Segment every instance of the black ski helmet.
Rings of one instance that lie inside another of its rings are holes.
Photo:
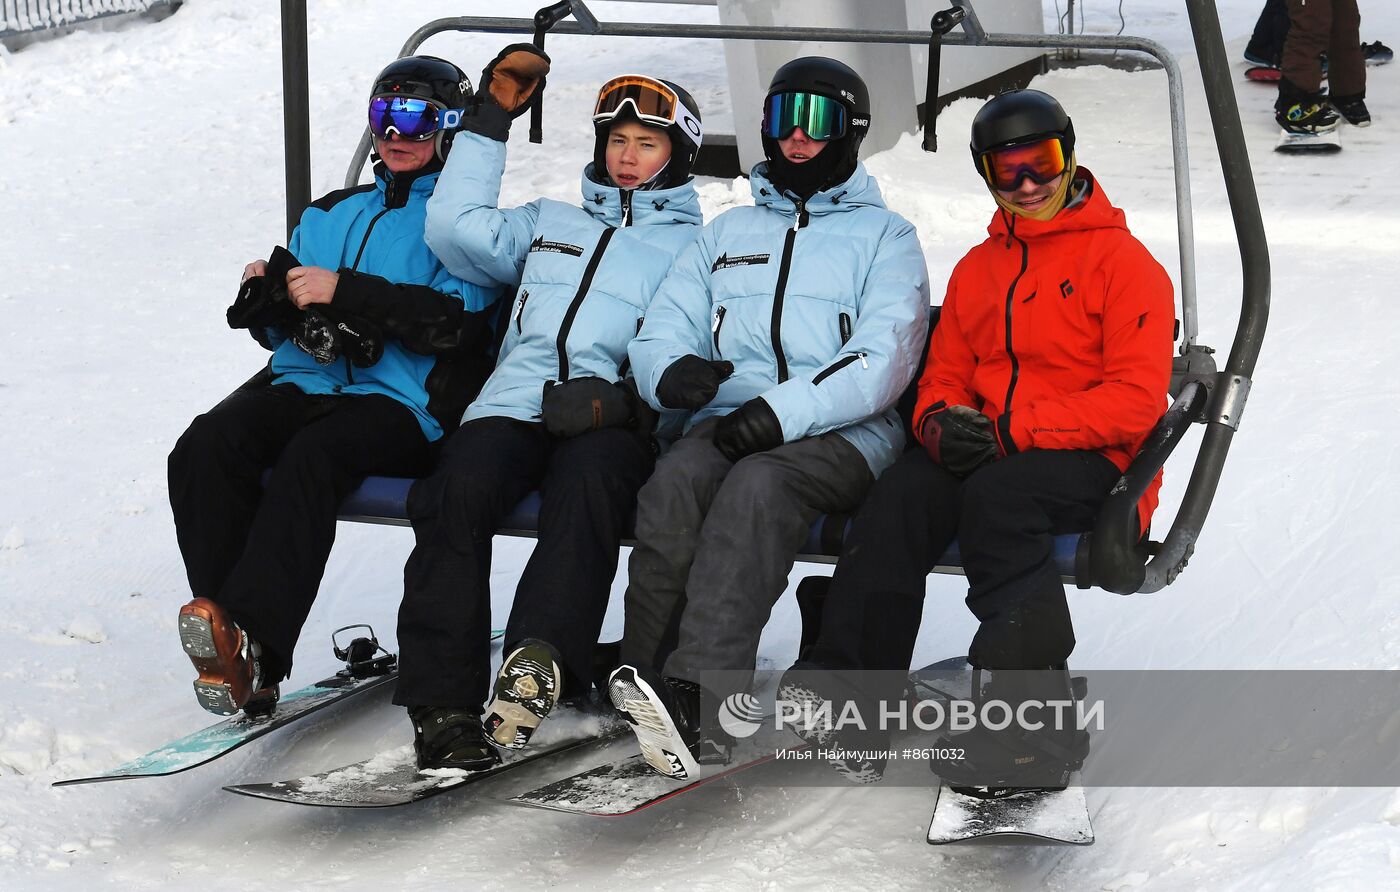
[[[822,165],[828,169],[824,182],[818,185],[819,189],[844,181],[853,173],[858,160],[859,146],[869,130],[871,119],[871,106],[868,88],[859,74],[845,63],[827,57],[809,56],[787,62],[776,71],[768,88],[765,99],[779,93],[802,92],[825,96],[839,101],[846,110],[848,122],[846,134],[830,142],[822,154],[806,164],[811,164],[833,150],[839,153]],[[782,168],[784,159],[776,139],[761,135],[762,143],[772,171],[775,164]]]
[[[457,65],[438,57],[422,55],[399,58],[387,66],[376,76],[369,98],[385,95],[392,96],[409,96],[430,100],[443,109],[464,109],[473,96],[473,88],[469,78]],[[455,130],[439,129],[434,138],[435,153],[438,160],[444,161],[450,149]]]
[[[1032,89],[1020,89],[1001,94],[988,101],[977,113],[972,123],[970,149],[974,163],[980,177],[983,173],[980,157],[989,150],[1055,137],[1061,140],[1064,157],[1068,160],[1074,151],[1075,138],[1072,121],[1058,101],[1046,93]]]
[[[666,165],[646,184],[639,188],[645,190],[672,188],[688,182],[704,135],[682,130],[680,122],[673,122],[664,128],[671,145],[671,156]],[[618,122],[635,121],[646,126],[656,127],[650,122],[642,121],[637,117],[634,106],[629,103],[610,119],[595,122],[594,178],[601,182],[608,182],[605,151],[612,126]],[[688,91],[671,81],[646,75],[641,75],[664,85],[672,91],[698,125],[701,120],[701,113],[697,103]]]

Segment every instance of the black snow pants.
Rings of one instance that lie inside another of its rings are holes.
[[[338,504],[368,475],[417,476],[429,471],[435,451],[411,410],[383,395],[309,395],[290,383],[240,389],[191,423],[168,457],[168,483],[176,530],[192,593],[216,601],[263,648],[263,678],[275,682],[290,673],[295,645],[315,598],[334,539]],[[261,478],[268,468],[272,471],[265,488]]]
[[[882,475],[855,516],[825,600],[819,638],[804,663],[828,669],[907,670],[921,621],[927,575],[956,536],[969,586],[966,603],[981,623],[968,652],[973,665],[986,668],[1023,669],[1058,667],[1066,663],[1075,643],[1065,590],[1053,560],[1054,536],[1091,529],[1098,508],[1121,473],[1111,461],[1092,451],[1030,449],[988,464],[963,480],[933,462],[923,449],[910,450]]]
[[[542,494],[537,543],[519,580],[505,635],[506,652],[526,637],[546,641],[560,653],[564,666],[563,697],[583,692],[591,680],[594,648],[605,616],[622,540],[635,507],[637,493],[655,464],[650,440],[626,429],[606,428],[561,441],[548,436],[542,424],[494,417],[468,421],[446,442],[436,471],[412,487],[407,506],[417,542],[404,569],[405,589],[399,616],[400,675],[394,702],[403,706],[450,706],[481,710],[490,688],[491,576],[491,539],[516,503],[537,487]]]

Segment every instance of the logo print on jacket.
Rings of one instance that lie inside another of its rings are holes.
[[[1066,299],[1074,293],[1074,288],[1068,278],[1059,284],[1059,288],[1063,299]]]
[[[759,254],[738,255],[731,257],[726,254],[721,254],[714,262],[712,266],[712,273],[729,268],[747,265],[755,265],[768,264],[770,257],[769,253]]]
[[[576,257],[582,256],[583,251],[582,247],[567,243],[545,240],[541,235],[530,244],[529,253],[541,252],[567,254]]]

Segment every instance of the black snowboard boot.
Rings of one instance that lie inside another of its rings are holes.
[[[408,710],[415,734],[414,747],[419,769],[454,769],[476,771],[492,767],[501,761],[499,754],[489,741],[482,726],[480,717],[475,713],[459,707],[413,707]]]
[[[703,765],[721,765],[729,763],[734,741],[713,722],[702,721],[702,690],[698,684],[679,678],[661,678],[644,667],[622,665],[612,675],[609,682],[609,695],[615,708],[631,725],[643,755],[651,767],[662,775],[677,779],[693,779],[700,776]]]
[[[1364,94],[1356,94],[1349,96],[1339,96],[1330,98],[1330,104],[1349,124],[1359,127],[1366,127],[1371,125],[1371,117],[1364,100]]]
[[[1088,755],[1090,744],[1088,732],[1077,729],[1074,684],[1065,669],[988,672],[975,669],[972,691],[973,712],[978,721],[970,730],[944,733],[933,743],[932,771],[957,792],[984,798],[995,798],[1030,789],[1052,790],[1066,787],[1073,772],[1080,769]],[[1023,715],[1031,727],[1022,727],[1016,718]]]
[[[886,762],[883,752],[888,749],[889,734],[875,727],[879,713],[876,701],[842,680],[837,673],[800,661],[784,674],[778,689],[778,706],[783,722],[807,743],[816,745],[829,753],[828,762],[839,775],[852,783],[865,784],[875,783],[883,778]]]
[[[1276,121],[1283,130],[1297,134],[1316,134],[1330,132],[1338,126],[1339,118],[1330,106],[1326,96],[1320,92],[1309,92],[1297,86],[1285,77],[1280,80],[1278,97],[1275,104]]]
[[[514,749],[524,748],[531,736],[561,697],[562,679],[559,656],[551,644],[535,639],[525,639],[505,658],[498,673],[492,698],[485,708],[484,728],[498,746]]]

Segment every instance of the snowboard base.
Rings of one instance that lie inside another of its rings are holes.
[[[327,771],[289,780],[224,786],[226,791],[251,797],[305,806],[358,808],[381,808],[407,805],[480,781],[539,759],[568,751],[599,740],[612,738],[626,732],[628,726],[611,715],[570,713],[562,708],[538,732],[530,746],[522,750],[503,750],[501,764],[477,771],[450,769],[419,771],[412,744],[380,753],[367,759]]]
[[[1302,134],[1280,129],[1280,135],[1274,151],[1286,154],[1308,155],[1317,154],[1334,154],[1342,150],[1338,128],[1328,132],[1313,134]]]
[[[507,800],[514,804],[570,813],[603,817],[616,817],[631,814],[711,783],[774,760],[778,749],[798,750],[806,747],[788,731],[779,734],[763,733],[740,743],[730,763],[720,766],[702,766],[703,773],[699,777],[683,780],[668,778],[655,771],[635,749],[635,744],[622,750],[632,753],[579,773],[522,793]]]
[[[957,843],[1081,845],[1093,845],[1094,837],[1082,786],[1072,786],[1056,791],[1028,791],[994,799],[984,799],[960,793],[943,784],[939,790],[926,841],[934,845]]]

